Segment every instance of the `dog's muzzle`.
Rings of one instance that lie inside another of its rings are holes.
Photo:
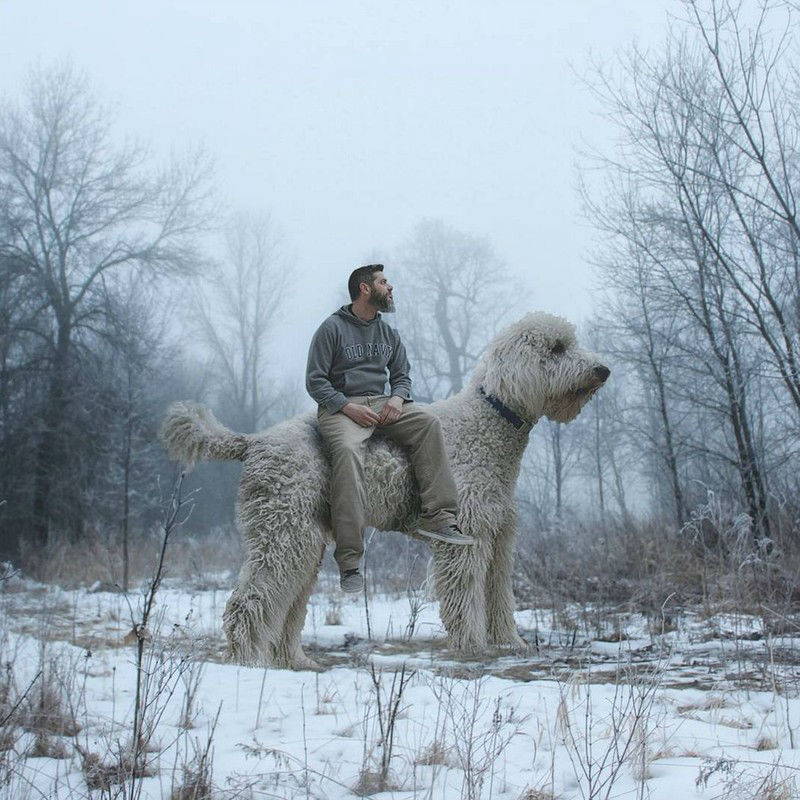
[[[593,371],[594,375],[599,381],[601,385],[607,380],[610,374],[610,369],[604,365],[600,365],[595,367]]]
[[[592,373],[592,380],[588,385],[580,387],[574,390],[574,394],[578,397],[583,397],[587,395],[591,395],[604,385],[610,374],[610,369],[602,364],[593,368]]]

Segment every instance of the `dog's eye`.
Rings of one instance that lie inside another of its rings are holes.
[[[559,355],[564,353],[566,348],[563,342],[556,342],[551,349],[551,353],[555,355]]]

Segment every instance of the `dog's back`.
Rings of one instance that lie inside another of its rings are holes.
[[[242,512],[251,511],[254,504],[262,508],[268,497],[270,506],[285,505],[289,513],[310,512],[325,528],[329,527],[328,489],[329,485],[329,463],[325,445],[319,433],[315,412],[309,412],[296,416],[248,438],[238,502]],[[368,517],[370,524],[381,529],[402,529],[413,525],[419,512],[418,492],[403,448],[379,436],[374,436],[367,442],[365,462],[365,489],[368,500]]]

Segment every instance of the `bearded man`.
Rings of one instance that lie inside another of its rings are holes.
[[[383,265],[373,264],[354,269],[347,283],[352,303],[341,307],[323,322],[314,335],[309,351],[306,375],[306,389],[318,405],[318,428],[328,448],[331,462],[330,500],[332,528],[335,545],[334,557],[340,569],[340,585],[344,592],[358,592],[365,586],[359,563],[363,554],[363,530],[365,526],[364,455],[367,440],[376,432],[406,446],[420,491],[422,528],[417,533],[429,538],[453,544],[474,544],[473,538],[462,533],[456,524],[457,496],[438,419],[412,400],[408,356],[396,330],[383,321],[381,312],[394,312],[393,288],[383,273]],[[390,390],[386,393],[387,376]]]

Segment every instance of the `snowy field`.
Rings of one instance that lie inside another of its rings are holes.
[[[728,614],[704,617],[683,613],[651,619],[588,608],[517,612],[518,626],[531,648],[522,655],[493,650],[468,659],[447,651],[435,604],[418,592],[398,597],[348,597],[328,587],[313,596],[303,636],[307,651],[324,670],[304,673],[226,664],[220,623],[228,589],[183,590],[166,584],[158,593],[152,622],[144,638],[140,696],[143,767],[131,776],[130,758],[136,685],[136,641],[131,620],[140,617],[141,596],[86,589],[66,591],[13,577],[3,582],[0,597],[3,678],[0,699],[2,796],[10,798],[124,797],[161,798],[347,798],[364,795],[399,798],[503,798],[535,800],[558,798],[753,798],[775,800],[800,796],[798,665],[797,626],[785,619],[782,635],[766,634],[763,620]]]

